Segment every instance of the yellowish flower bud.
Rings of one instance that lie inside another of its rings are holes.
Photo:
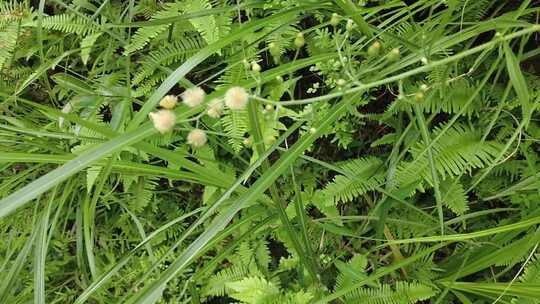
[[[388,59],[391,61],[396,61],[400,59],[400,52],[399,48],[393,48],[388,55]]]
[[[269,51],[272,55],[276,57],[280,55],[279,47],[278,46],[275,42],[270,42],[268,46],[269,47]]]
[[[330,20],[330,24],[335,27],[336,26],[338,25],[340,20],[340,16],[336,13],[333,13],[331,18]]]
[[[177,97],[174,95],[167,95],[162,98],[159,104],[162,108],[167,109],[174,109],[177,104]]]
[[[416,92],[414,97],[416,102],[422,102],[425,98],[425,94],[424,92],[420,90],[421,91]]]
[[[256,62],[252,62],[251,67],[252,71],[256,73],[259,73],[261,70],[262,69],[260,65]]]
[[[353,20],[352,19],[348,19],[347,22],[346,26],[346,30],[349,31],[353,30],[354,26],[355,25]]]
[[[295,46],[298,48],[300,48],[304,46],[305,44],[305,39],[303,33],[299,32],[301,33],[298,33],[294,41]]]
[[[380,51],[382,47],[382,44],[378,41],[376,41],[369,47],[367,52],[369,56],[375,56],[379,55]]]

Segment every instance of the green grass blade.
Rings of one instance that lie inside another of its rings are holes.
[[[8,196],[0,201],[0,219],[13,212],[41,194],[92,164],[102,158],[107,156],[123,147],[137,142],[156,133],[155,129],[151,125],[147,124],[139,130],[132,131],[119,136],[112,140],[93,149],[88,150],[76,158],[68,162],[62,166],[39,178],[31,183]]]

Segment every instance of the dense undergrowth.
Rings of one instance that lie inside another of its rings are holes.
[[[0,303],[521,303],[540,303],[540,145],[539,103],[540,99],[540,10],[538,1],[488,0],[405,1],[195,0],[19,1],[1,0],[0,15]]]

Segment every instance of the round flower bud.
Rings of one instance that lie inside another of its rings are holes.
[[[346,84],[346,80],[342,79],[338,79],[336,83],[337,83],[338,86],[344,86]]]
[[[197,148],[201,147],[205,145],[207,141],[207,137],[205,132],[203,130],[199,129],[192,129],[194,130],[190,131],[187,137],[187,143],[191,145],[192,147]]]
[[[338,25],[340,20],[340,16],[336,13],[333,13],[331,18],[330,20],[330,24],[335,27],[336,26]]]
[[[261,67],[257,62],[252,62],[251,64],[251,68],[253,72],[258,73],[260,72],[262,68]]]
[[[273,144],[276,140],[276,137],[273,135],[268,135],[263,138],[263,141],[265,145],[269,145]]]
[[[269,51],[272,55],[276,57],[280,55],[279,48],[275,42],[272,42],[268,44]]]
[[[156,112],[149,113],[149,116],[153,123],[154,128],[156,129],[162,134],[169,132],[174,127],[176,120],[176,116],[173,111],[169,110],[160,110]]]
[[[426,57],[422,57],[421,60],[421,62],[425,65],[429,64],[428,63],[428,59]]]
[[[313,127],[312,126],[309,130],[310,133],[312,134],[316,133],[317,129]]]
[[[245,89],[241,87],[233,87],[229,89],[228,90],[225,95],[225,103],[227,107],[233,110],[244,110],[247,105],[249,98],[249,96]]]
[[[274,108],[271,104],[267,104],[265,107],[265,110],[269,111],[273,111],[274,109]]]
[[[252,145],[253,141],[251,137],[247,137],[249,138],[245,138],[243,141],[243,144],[248,147],[250,147]]]
[[[198,106],[203,103],[206,94],[203,89],[202,89],[198,87],[192,87],[194,88],[190,88],[183,92],[182,97],[183,103],[187,105],[189,107],[194,107]]]
[[[159,103],[160,106],[165,109],[173,109],[177,104],[177,97],[174,95],[166,95],[168,96],[164,96]]]
[[[426,92],[429,88],[426,84],[422,84],[420,87],[420,90],[424,92]]]
[[[416,92],[414,96],[416,102],[422,102],[425,98],[425,96],[424,92],[420,90],[421,91]]]
[[[369,47],[367,52],[369,56],[377,56],[380,52],[382,45],[379,41],[376,41]]]
[[[276,81],[280,83],[282,83],[284,81],[283,77],[278,75],[278,76],[275,77]]]
[[[218,118],[222,115],[223,109],[223,102],[219,99],[215,98],[210,101],[207,108],[207,115],[212,118]]]
[[[400,56],[400,52],[399,48],[393,48],[388,55],[388,59],[391,61],[395,61],[399,60]]]
[[[301,33],[298,33],[294,41],[295,46],[298,48],[300,48],[304,46],[305,45],[305,41],[303,33],[299,32]]]
[[[352,19],[348,19],[347,21],[346,28],[347,31],[351,31],[354,27],[354,21]]]

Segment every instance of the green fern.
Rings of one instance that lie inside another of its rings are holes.
[[[88,60],[89,60],[93,45],[95,44],[97,40],[102,34],[103,33],[98,32],[85,37],[81,40],[81,54],[80,52],[81,59],[84,64],[87,64]]]
[[[247,275],[247,271],[245,267],[241,266],[233,266],[224,269],[209,278],[207,283],[203,287],[201,294],[206,297],[211,296],[222,296],[226,295],[227,291],[227,284],[231,282],[238,281],[245,277]]]
[[[143,83],[147,85],[148,78],[152,77],[161,66],[168,66],[174,63],[181,62],[188,58],[198,51],[202,46],[202,41],[194,37],[187,36],[182,39],[171,43],[167,43],[160,48],[154,51],[152,51],[141,60],[139,67],[133,78],[133,85],[137,85]],[[157,80],[151,79],[150,86],[162,80],[160,76]],[[167,73],[161,71],[157,71],[160,72],[166,77]]]
[[[477,130],[473,130],[460,124],[454,124],[432,147],[433,155],[436,169],[442,179],[452,176],[458,176],[464,173],[469,172],[473,169],[482,168],[493,161],[500,151],[500,146],[497,142],[481,141],[481,133]],[[413,157],[413,161],[407,162],[402,162],[398,167],[398,171],[396,175],[400,185],[405,185],[418,180],[420,176],[431,184],[431,176],[429,164],[426,152],[421,156],[418,155],[425,150],[426,146],[425,142],[420,142],[413,146],[410,151]],[[442,132],[444,126],[440,127],[436,127],[433,133],[435,137]]]
[[[92,34],[98,31],[95,25],[86,19],[80,16],[71,15],[65,14],[60,14],[43,18],[42,23],[42,27],[46,29],[61,31],[61,32],[68,33],[76,34],[81,36],[85,36],[89,34]]]
[[[525,268],[523,273],[519,278],[520,281],[524,283],[539,284],[540,284],[540,255],[536,254],[530,261],[526,267]]]
[[[220,33],[221,28],[218,25],[216,19],[212,16],[205,16],[203,17],[193,18],[189,21],[201,35],[208,45],[218,40],[220,36],[225,35],[227,31]],[[202,11],[213,8],[208,0],[185,0],[183,8],[184,12],[188,13]]]
[[[383,284],[376,288],[360,288],[350,293],[345,296],[345,303],[380,304],[404,304],[408,303],[412,304],[420,301],[429,299],[437,294],[430,286],[418,283],[412,283],[399,281],[391,285],[389,284]]]
[[[133,201],[129,205],[130,209],[137,213],[142,211],[146,207],[147,207],[150,202],[154,196],[154,191],[157,185],[156,180],[140,176],[134,188],[134,197]]]
[[[349,202],[353,200],[357,197],[365,193],[374,189],[382,183],[384,179],[382,167],[384,165],[380,159],[373,157],[350,160],[337,166],[348,175],[338,175],[334,177],[333,181],[326,185],[324,189],[320,191],[320,195],[323,197],[326,204],[336,204],[340,202]]]
[[[151,39],[155,38],[159,35],[164,32],[169,28],[169,24],[164,24],[160,25],[152,26],[147,26],[139,28],[133,36],[129,44],[124,47],[124,55],[128,55],[134,52],[143,48],[148,44]],[[178,16],[182,11],[183,7],[183,3],[168,3],[164,5],[163,9],[155,13],[151,18],[152,21],[157,20],[170,18]]]
[[[6,24],[11,24],[16,21],[19,21],[31,14],[31,10],[27,8],[24,2],[10,0],[8,1],[4,1],[0,2],[0,31]]]
[[[442,195],[442,200],[445,206],[452,210],[455,214],[459,215],[463,215],[469,209],[468,204],[468,200],[464,189],[462,184],[456,180],[448,179],[440,183],[440,188]]]
[[[338,276],[336,278],[335,291],[340,290],[351,286],[367,277],[367,274],[365,270],[368,261],[365,255],[355,255],[346,263],[340,261],[336,261],[335,264],[339,272]]]
[[[456,113],[461,111],[469,100],[473,95],[476,87],[467,81],[462,79],[461,80],[453,82],[449,84],[443,84],[439,87],[440,93],[438,95],[436,90],[432,97],[426,99],[426,102],[422,103],[421,108],[428,113]],[[465,114],[470,116],[474,113],[477,113],[485,103],[481,96],[477,96],[469,105],[465,110]]]
[[[11,59],[16,46],[19,33],[19,26],[16,24],[11,24],[0,31],[0,71],[4,69]]]
[[[248,118],[247,111],[243,110],[234,111],[232,110],[226,110],[223,116],[220,121],[225,132],[227,136],[228,143],[230,144],[234,151],[239,152],[243,147],[243,142],[244,136],[248,129]]]
[[[247,304],[267,303],[271,301],[273,297],[279,296],[280,292],[279,287],[263,278],[259,277],[248,277],[236,282],[232,282],[227,284],[227,288],[232,291],[228,294],[233,298]]]

